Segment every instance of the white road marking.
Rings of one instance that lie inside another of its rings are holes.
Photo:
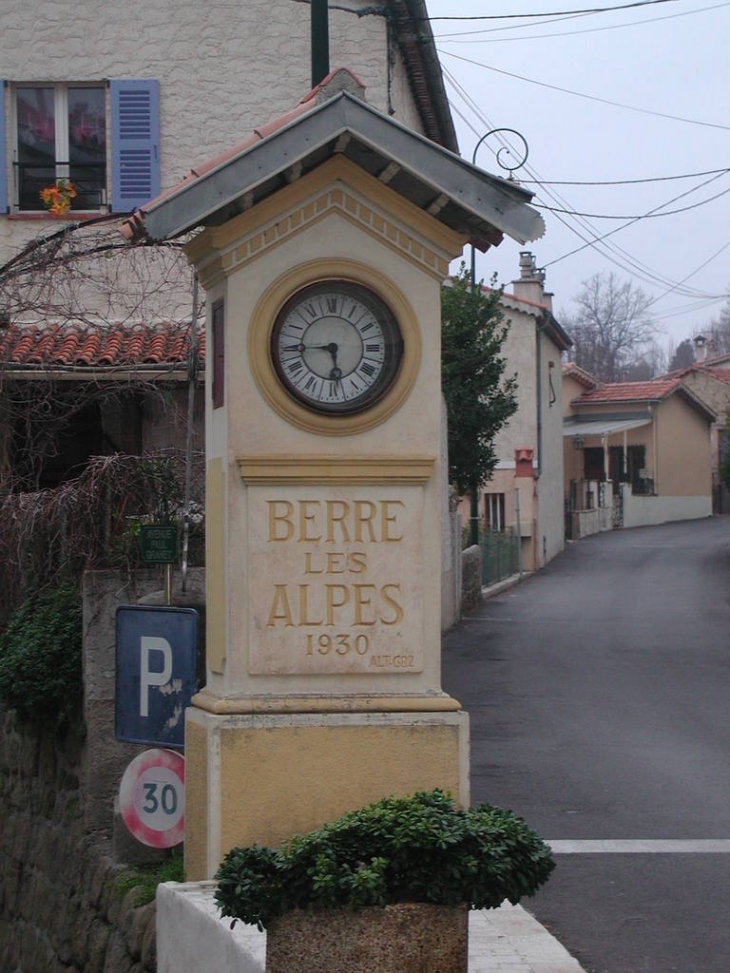
[[[546,840],[554,854],[643,854],[730,853],[730,839],[613,839],[609,840]]]

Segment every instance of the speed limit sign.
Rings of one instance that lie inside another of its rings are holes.
[[[174,751],[163,749],[150,749],[138,755],[128,766],[121,780],[119,798],[122,817],[129,831],[143,844],[159,849],[170,848],[182,842],[184,837],[184,758]]]

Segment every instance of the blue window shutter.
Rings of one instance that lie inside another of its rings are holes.
[[[0,81],[0,213],[7,213],[7,179],[5,141],[5,97],[6,83]]]
[[[126,212],[133,211],[158,195],[160,191],[159,142],[159,86],[156,80],[111,80],[110,84],[112,135],[112,196],[111,203],[113,212]]]

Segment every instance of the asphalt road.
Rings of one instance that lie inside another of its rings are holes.
[[[524,904],[591,973],[730,973],[730,517],[599,534],[572,544],[541,573],[489,601],[444,637],[442,686],[471,713],[471,803],[484,801],[514,810],[556,847],[558,866],[546,887]]]

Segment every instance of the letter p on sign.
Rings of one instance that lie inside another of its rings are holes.
[[[149,690],[151,686],[160,687],[165,685],[171,681],[173,666],[172,648],[167,639],[159,636],[148,636],[142,635],[140,639],[141,646],[140,673],[140,717],[149,717]],[[151,657],[153,653],[162,656],[162,668],[153,670],[151,666]]]

